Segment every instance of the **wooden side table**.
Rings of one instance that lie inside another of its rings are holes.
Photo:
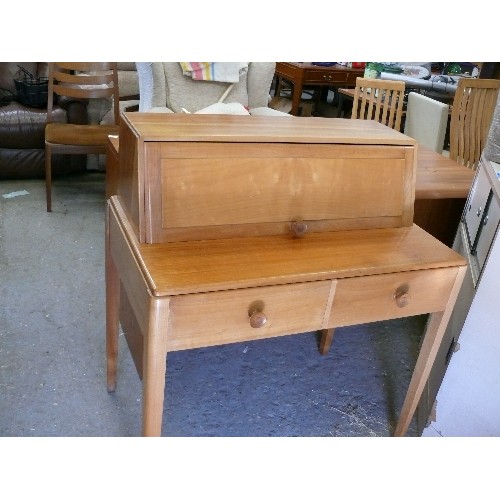
[[[298,116],[300,104],[303,89],[307,86],[324,87],[354,87],[356,83],[356,78],[364,76],[364,69],[354,68],[350,68],[336,64],[332,66],[318,66],[311,63],[299,62],[277,62],[275,71],[276,79],[276,88],[278,88],[280,79],[285,79],[293,84],[291,115]]]

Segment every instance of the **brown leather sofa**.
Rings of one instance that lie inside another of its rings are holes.
[[[47,63],[27,62],[0,62],[0,95],[3,99],[0,103],[0,179],[14,179],[41,178],[45,177],[44,154],[44,134],[47,115],[46,108],[29,107],[14,99],[8,102],[16,93],[14,79],[22,79],[23,75],[18,64],[35,76],[47,76]],[[85,104],[80,101],[61,103],[56,112],[57,120],[73,123],[86,123],[87,115]],[[57,175],[85,171],[85,157],[77,155],[60,155],[54,157],[53,168],[53,174]]]

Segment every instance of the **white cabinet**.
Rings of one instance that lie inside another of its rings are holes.
[[[485,211],[486,206],[491,188],[488,175],[484,168],[480,168],[478,171],[474,181],[465,207],[464,216],[464,222],[469,246],[472,247],[476,240],[478,233]]]
[[[498,164],[483,159],[481,161],[466,204],[462,221],[462,228],[470,259],[471,271],[476,285],[486,261],[499,225],[500,213],[499,191],[497,173],[500,169]]]
[[[446,337],[459,344],[459,348],[450,359],[436,397],[435,418],[422,432],[424,437],[441,436],[500,436],[500,228],[500,164],[482,160],[467,202],[455,243],[454,249],[469,259],[469,269],[450,321]]]
[[[490,191],[489,202],[488,206],[486,207],[485,214],[482,220],[481,226],[482,225],[480,237],[475,247],[479,270],[483,269],[488,255],[490,251],[496,231],[497,231],[500,218],[500,204],[497,198],[492,195],[492,191]]]

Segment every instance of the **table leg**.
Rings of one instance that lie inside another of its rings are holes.
[[[301,101],[303,86],[302,81],[297,81],[295,80],[291,83],[293,83],[292,106],[290,113],[291,115],[298,116]]]
[[[162,420],[164,401],[167,349],[167,330],[169,311],[169,299],[159,299],[151,297],[149,308],[149,318],[147,332],[144,339],[143,372],[143,436],[161,436]]]
[[[120,281],[116,267],[111,257],[110,246],[109,223],[110,209],[108,204],[106,211],[106,230],[105,253],[106,307],[106,347],[107,369],[107,388],[108,392],[114,392],[116,388],[119,328]]]
[[[431,314],[426,329],[420,350],[405,399],[396,428],[394,435],[399,436],[405,435],[415,412],[428,378],[443,338],[451,313],[453,309],[465,275],[466,266],[458,268],[457,276],[445,309],[442,311]]]
[[[274,97],[281,97],[279,96],[279,92],[281,85],[281,77],[277,75],[274,78]]]
[[[339,93],[338,95],[337,104],[337,109],[335,117],[338,118],[342,117],[342,110],[344,102],[344,98],[342,94]]]

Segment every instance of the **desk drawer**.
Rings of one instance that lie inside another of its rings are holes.
[[[306,84],[333,84],[331,85],[340,84],[355,84],[356,74],[345,70],[323,70],[319,69],[317,70],[306,70],[304,80]]]
[[[338,281],[329,320],[329,327],[334,327],[365,323],[440,311],[445,308],[457,272],[457,268],[443,268],[420,271],[416,271],[343,279]]]
[[[279,285],[246,289],[205,293],[173,297],[171,301],[171,308],[168,338],[168,351],[178,350],[265,338],[288,334],[312,331],[322,327],[331,284],[329,280],[307,283],[300,283],[289,285]]]

